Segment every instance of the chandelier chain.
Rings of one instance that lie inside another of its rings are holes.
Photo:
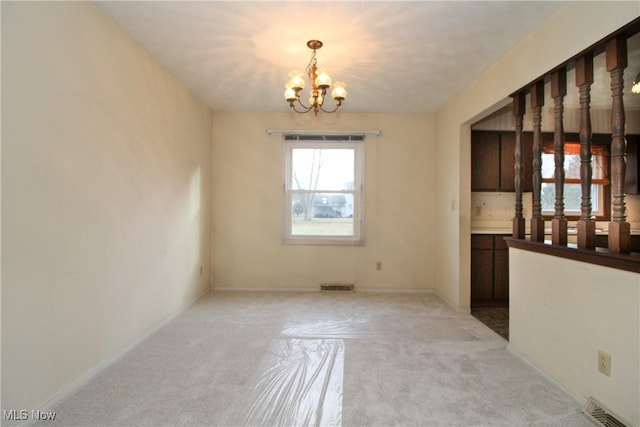
[[[317,67],[316,50],[314,49],[310,60],[305,71],[305,72],[310,79],[312,79],[312,73]]]

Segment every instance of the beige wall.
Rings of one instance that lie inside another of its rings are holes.
[[[636,426],[640,425],[640,317],[640,274],[514,249],[510,249],[510,347],[546,371],[570,389],[584,397],[593,397]],[[597,356],[599,349],[611,355],[611,377],[597,371]]]
[[[436,292],[451,305],[461,310],[469,310],[471,201],[470,190],[470,131],[468,126],[509,103],[508,95],[521,88],[543,74],[614,31],[640,15],[640,9],[637,2],[603,2],[569,2],[537,30],[521,42],[504,57],[447,104],[436,116],[436,174],[437,192],[436,237],[439,247],[436,253]]]
[[[433,117],[429,115],[374,115],[343,114],[313,117],[288,114],[230,113],[215,113],[213,147],[213,213],[212,254],[213,286],[219,288],[318,289],[321,283],[341,282],[354,283],[358,289],[432,290],[434,274],[434,173],[434,134]],[[365,246],[282,245],[283,143],[281,136],[268,136],[266,129],[361,130],[381,130],[380,136],[367,136],[365,159]],[[374,270],[376,261],[382,262],[382,271]]]
[[[209,255],[211,114],[209,109],[88,2],[45,3],[2,3],[2,409],[38,409],[46,400],[208,290]]]
[[[510,337],[515,349],[536,365],[585,398],[592,395],[636,425],[640,425],[637,406],[639,374],[638,328],[640,303],[637,275],[568,262],[539,262],[536,254],[525,253],[516,255],[510,265],[510,286],[517,295],[511,299],[514,325]],[[461,310],[469,309],[471,200],[470,183],[470,132],[469,125],[509,103],[508,95],[640,15],[638,2],[569,2],[568,4],[436,114],[436,185],[437,189],[436,240],[440,248],[436,253],[436,292],[451,305]],[[596,348],[611,352],[616,377],[604,378],[596,371]],[[610,310],[599,310],[592,292],[596,292],[600,299],[608,299],[606,303]],[[559,282],[566,288],[559,292],[549,284]],[[552,282],[552,272],[561,272],[560,281]],[[618,317],[616,302],[620,302],[623,313]],[[545,326],[545,332],[537,331],[539,323]],[[452,215],[452,202],[457,209],[457,215]],[[576,306],[586,303],[584,311]],[[562,349],[553,348],[560,342]],[[557,327],[558,334],[549,331]]]
[[[317,119],[286,114],[216,113],[213,118],[213,150],[211,112],[89,3],[9,3],[2,5],[2,408],[34,408],[197,297],[211,284],[229,288],[316,288],[320,282],[352,281],[361,289],[433,289],[453,306],[466,311],[469,303],[469,247],[470,213],[468,124],[504,105],[507,95],[638,15],[637,2],[572,2],[435,115],[367,115],[339,114]],[[282,143],[278,136],[267,136],[265,129],[382,130],[382,134],[366,141],[366,246],[352,247],[286,246],[281,244]],[[383,271],[375,271],[375,262],[383,262]]]

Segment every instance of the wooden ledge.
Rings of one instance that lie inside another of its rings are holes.
[[[573,246],[561,246],[509,237],[504,238],[509,247],[569,259],[637,273],[640,273],[640,253],[636,252],[626,255],[611,253],[605,248],[596,248],[595,250],[579,249]]]

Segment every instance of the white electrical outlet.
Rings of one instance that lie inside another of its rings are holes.
[[[611,374],[611,357],[608,353],[599,350],[598,353],[598,371],[608,376],[612,375]]]

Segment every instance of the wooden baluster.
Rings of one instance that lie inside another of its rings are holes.
[[[531,241],[544,242],[545,226],[545,222],[542,216],[541,193],[542,176],[541,171],[541,151],[542,147],[541,134],[541,111],[544,104],[544,81],[539,81],[530,88],[531,104],[533,115],[533,157],[532,161],[533,175],[533,209],[531,223]]]
[[[595,233],[596,223],[591,217],[592,210],[591,195],[592,173],[592,156],[591,152],[592,134],[590,108],[590,103],[591,99],[590,92],[594,79],[593,74],[593,53],[588,53],[577,59],[575,65],[576,69],[575,73],[576,85],[579,89],[580,117],[580,159],[581,163],[580,167],[581,189],[582,194],[581,203],[581,215],[577,224],[578,240],[578,247],[582,249],[594,249],[596,237]]]
[[[515,216],[513,219],[513,237],[519,239],[525,239],[525,219],[523,215],[522,186],[522,151],[523,129],[523,119],[525,112],[525,93],[521,92],[513,96],[513,111],[515,122],[514,172],[514,186],[516,195],[515,210]]]
[[[564,183],[565,179],[564,162],[565,158],[564,151],[564,145],[565,139],[564,135],[563,118],[564,109],[563,104],[563,100],[566,95],[566,70],[564,67],[552,73],[551,78],[551,95],[554,101],[554,158],[555,168],[554,172],[555,182],[555,209],[554,216],[552,220],[552,244],[566,246],[567,242],[567,221],[564,212]]]
[[[606,46],[606,65],[611,77],[612,107],[611,131],[612,135],[611,146],[611,183],[612,205],[612,218],[608,228],[608,244],[610,252],[619,253],[629,253],[631,245],[630,232],[630,224],[626,221],[624,188],[626,169],[626,143],[624,134],[625,128],[625,114],[623,96],[623,72],[627,65],[627,46],[625,37],[619,36],[609,41]]]

